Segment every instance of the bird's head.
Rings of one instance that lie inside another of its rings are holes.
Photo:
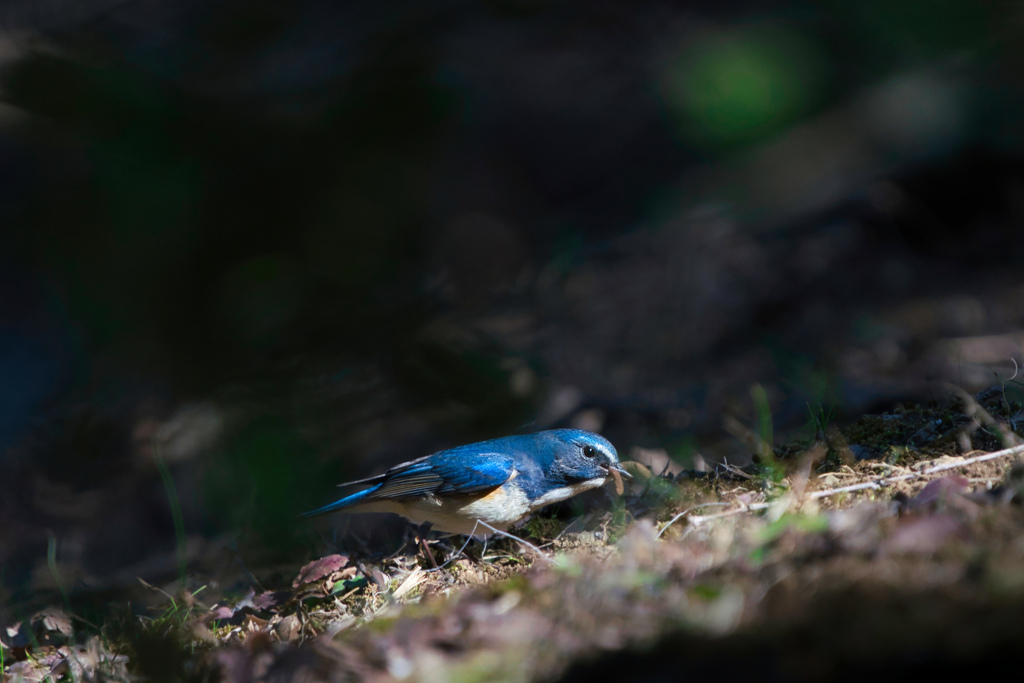
[[[552,473],[562,477],[569,484],[579,484],[592,481],[595,486],[601,485],[611,475],[617,482],[617,488],[621,489],[620,476],[631,477],[621,466],[615,447],[604,437],[587,431],[572,429],[553,430],[552,434],[556,440],[555,457],[552,467]]]

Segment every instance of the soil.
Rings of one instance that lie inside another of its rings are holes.
[[[437,569],[411,537],[401,551],[388,557],[329,554],[302,567],[279,567],[257,580],[263,590],[233,596],[229,583],[198,574],[164,587],[147,587],[150,617],[108,617],[103,628],[74,619],[64,608],[42,611],[5,631],[5,680],[40,680],[48,674],[121,679],[163,671],[175,677],[228,681],[297,680],[591,680],[596,677],[656,681],[699,676],[753,676],[767,681],[905,677],[908,673],[976,672],[1012,665],[1012,649],[1024,632],[1019,615],[1024,603],[1024,469],[1011,425],[1016,406],[989,403],[982,394],[865,417],[842,428],[830,427],[819,441],[783,444],[744,468],[724,465],[706,473],[679,471],[654,475],[638,462],[624,497],[598,491],[595,509],[581,516],[539,515],[511,536],[464,543],[458,538],[430,540]],[[1003,438],[998,456],[978,461],[987,450],[960,452],[950,444],[988,444]],[[868,446],[881,457],[856,460]]]

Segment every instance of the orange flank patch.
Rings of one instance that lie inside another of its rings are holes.
[[[503,486],[500,486],[478,499],[478,501],[485,501],[490,504],[500,505],[500,504],[505,502],[508,498],[508,494]]]

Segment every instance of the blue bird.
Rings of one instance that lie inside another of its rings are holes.
[[[356,512],[389,512],[398,514],[417,524],[429,523],[434,529],[457,534],[489,533],[485,527],[478,527],[477,520],[502,531],[540,508],[605,484],[613,476],[621,493],[619,476],[630,476],[619,464],[617,451],[609,441],[594,433],[573,429],[557,429],[526,435],[505,437],[449,449],[397,465],[380,475],[342,485],[369,484],[367,488],[303,515],[308,518],[344,509]]]

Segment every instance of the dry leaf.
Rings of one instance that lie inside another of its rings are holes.
[[[952,474],[929,482],[910,502],[910,507],[913,509],[946,502],[951,498],[960,494],[969,488],[969,480],[961,474]]]
[[[949,514],[936,514],[923,517],[911,518],[901,523],[880,546],[880,551],[883,555],[894,554],[904,554],[927,555],[934,553],[956,538],[966,538],[966,532],[963,524]]]
[[[252,615],[247,615],[243,621],[243,628],[249,633],[254,633],[263,632],[267,630],[269,626],[269,622]]]
[[[272,592],[268,591],[260,594],[252,599],[252,606],[256,609],[261,611],[265,610],[269,610],[284,604],[290,600],[293,594],[289,591],[280,591]]]
[[[301,623],[297,616],[293,615],[289,615],[285,617],[275,626],[274,631],[278,638],[283,642],[290,642],[300,639],[302,630]]]
[[[347,565],[350,559],[346,556],[337,554],[333,554],[319,559],[309,563],[302,568],[293,583],[293,588],[297,588],[305,584],[314,582],[329,576]]]

